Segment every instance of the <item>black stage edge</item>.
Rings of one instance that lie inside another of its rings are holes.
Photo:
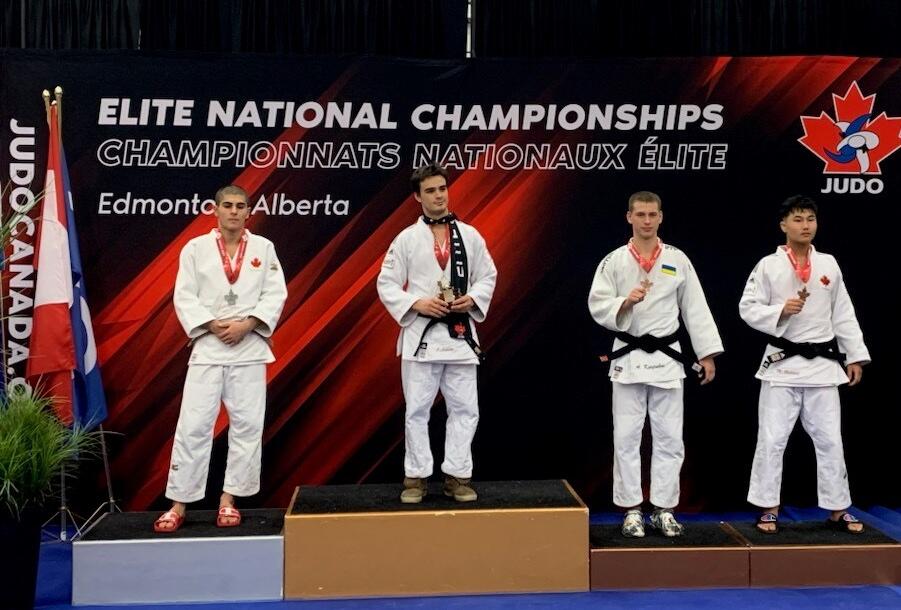
[[[301,486],[291,509],[291,515],[304,515],[350,513],[414,512],[488,510],[580,508],[582,506],[562,480],[483,482],[474,481],[472,485],[479,495],[476,502],[458,502],[443,495],[443,480],[432,480],[429,485],[429,493],[420,504],[402,504],[399,497],[403,489],[402,484],[374,485]]]
[[[170,533],[157,533],[153,531],[153,523],[163,512],[141,512],[107,513],[100,520],[81,536],[80,541],[136,540],[233,537],[281,535],[284,523],[284,509],[241,509],[242,523],[237,527],[220,528],[216,526],[216,511],[210,510],[187,511],[185,521],[177,531]]]

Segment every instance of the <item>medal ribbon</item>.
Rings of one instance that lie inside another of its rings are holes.
[[[783,248],[786,252],[795,273],[802,283],[803,284],[807,284],[810,278],[811,272],[811,264],[810,253],[808,250],[808,256],[805,263],[802,267],[798,262],[791,248],[787,246],[783,246]]]
[[[662,242],[658,237],[656,248],[650,257],[646,259],[641,255],[635,247],[632,239],[629,240],[628,245],[628,250],[646,273],[650,272],[662,251]]]
[[[240,240],[236,255],[235,266],[232,268],[230,257],[228,256],[224,240],[219,229],[215,229],[216,241],[217,247],[219,251],[226,277],[230,284],[234,284],[238,279],[242,267],[248,240],[247,231],[243,230]]]
[[[437,261],[439,265],[442,269],[445,269],[449,260],[451,248],[450,231],[449,226],[445,223],[445,240],[443,248],[439,243],[437,236],[434,236],[434,250]]]

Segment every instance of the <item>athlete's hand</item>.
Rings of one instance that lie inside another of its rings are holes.
[[[228,320],[222,320],[214,322],[214,327],[218,327],[218,332],[214,331],[218,338],[227,345],[231,346],[236,345],[242,341],[245,336],[257,326],[257,320],[254,318],[248,318],[241,320],[236,319]]]
[[[469,312],[475,307],[475,303],[472,297],[468,295],[462,295],[454,300],[450,305],[450,310],[453,312]]]
[[[436,318],[443,318],[450,312],[450,306],[444,300],[437,297],[418,299],[412,306],[413,310],[425,316]]]
[[[698,374],[701,379],[700,385],[705,385],[713,381],[716,369],[713,356],[709,356],[698,360],[699,364],[702,366],[702,370]]]
[[[861,381],[862,378],[863,366],[857,363],[853,363],[846,366],[846,371],[849,378],[849,386],[853,386],[857,384]]]
[[[643,301],[647,293],[646,289],[640,287],[636,287],[628,294],[620,309],[620,312],[626,311],[635,305]]]
[[[786,301],[781,314],[783,320],[788,318],[801,312],[805,303],[804,299],[796,298],[794,299],[790,299]]]

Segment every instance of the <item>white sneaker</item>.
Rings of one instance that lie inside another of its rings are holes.
[[[621,533],[626,537],[635,538],[645,537],[645,532],[642,512],[638,509],[631,509],[626,512],[623,522]]]
[[[659,531],[666,537],[676,537],[682,535],[684,529],[682,525],[678,523],[673,514],[671,509],[658,509],[653,512],[650,519],[650,523],[653,528]]]

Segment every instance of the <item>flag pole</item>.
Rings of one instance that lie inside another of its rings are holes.
[[[45,88],[42,93],[42,97],[44,102],[46,114],[46,119],[49,126],[50,121],[50,92]]]
[[[89,526],[93,524],[94,520],[103,513],[105,508],[108,509],[104,512],[111,514],[117,512],[122,512],[115,498],[113,490],[106,440],[105,441],[106,432],[101,423],[98,427],[100,431],[101,453],[104,469],[108,497],[106,501],[102,502],[86,520],[84,526],[85,530],[89,529]]]
[[[62,125],[61,121],[62,109],[62,98],[63,90],[60,86],[56,86],[54,90],[54,95],[57,106],[57,111],[58,133],[61,141],[61,129]]]
[[[99,428],[100,432],[101,450],[107,493],[107,500],[99,505],[91,515],[85,520],[85,527],[92,523],[95,517],[106,507],[108,513],[121,512],[121,508],[117,504],[113,491],[107,445],[106,440],[106,432],[100,423]],[[63,90],[61,86],[56,86],[54,90],[54,95],[57,106],[58,133],[61,141],[62,135],[62,102]],[[76,536],[80,535],[82,531],[79,531]]]
[[[66,493],[66,463],[61,464],[60,479],[60,506],[58,511],[60,532],[58,538],[59,542],[65,542],[69,539],[67,530],[68,524],[67,522],[70,517],[76,531],[74,538],[81,534],[81,529],[74,514],[72,514],[67,504]],[[43,89],[42,96],[45,108],[46,116],[48,125],[50,124],[51,118],[51,104],[57,105],[57,121],[61,111],[61,105],[62,89],[56,86],[55,93],[55,101],[51,102],[49,90]],[[56,516],[56,514],[44,523],[44,526],[48,525]]]

